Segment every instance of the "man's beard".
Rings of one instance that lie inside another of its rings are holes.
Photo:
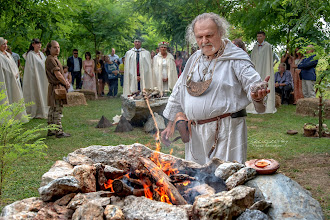
[[[215,52],[216,50],[216,49],[213,45],[212,43],[206,43],[208,44],[204,44],[200,45],[202,46],[202,48],[206,46],[212,46],[212,52]]]

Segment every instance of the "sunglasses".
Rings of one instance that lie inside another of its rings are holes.
[[[77,54],[79,53],[75,53],[73,54]]]

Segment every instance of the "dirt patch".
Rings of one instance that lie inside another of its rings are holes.
[[[282,173],[291,178],[297,182],[306,189],[312,193],[312,197],[318,200],[322,207],[326,219],[330,219],[330,211],[329,207],[330,203],[330,189],[329,185],[330,179],[330,156],[327,152],[322,154],[303,154],[299,156],[289,160],[282,162],[280,169]]]

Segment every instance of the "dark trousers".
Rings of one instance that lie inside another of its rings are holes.
[[[76,71],[78,72],[73,71],[71,75],[72,75],[72,84],[73,86],[76,79],[76,89],[81,89],[82,87],[81,75],[81,71]]]
[[[124,75],[120,75],[119,77],[120,79],[120,83],[121,87],[123,87],[124,79]]]
[[[118,79],[111,79],[113,80],[109,80],[109,91],[108,96],[116,96],[118,91]]]
[[[275,92],[279,94],[280,94],[281,98],[281,102],[282,104],[287,103],[288,103],[290,96],[291,90],[292,92],[292,88],[291,84],[283,86],[282,86],[275,88]]]

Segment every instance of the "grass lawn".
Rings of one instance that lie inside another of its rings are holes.
[[[312,192],[313,197],[321,203],[325,215],[329,217],[330,212],[329,203],[329,197],[330,193],[329,186],[329,166],[330,140],[326,138],[308,138],[303,136],[303,125],[307,122],[317,123],[317,118],[299,116],[295,115],[295,106],[290,105],[279,108],[276,114],[256,115],[248,115],[247,119],[248,129],[248,159],[261,158],[272,158],[278,160],[282,166],[279,171],[292,178],[304,187]],[[114,133],[115,126],[107,129],[99,129],[95,128],[98,121],[103,115],[109,119],[116,115],[120,115],[121,103],[120,98],[105,98],[98,100],[88,102],[88,106],[66,107],[63,110],[63,117],[62,122],[64,130],[73,136],[65,139],[57,139],[54,137],[46,138],[45,142],[48,146],[47,152],[45,157],[22,160],[17,161],[14,165],[14,171],[6,181],[0,208],[9,203],[26,198],[37,196],[42,174],[48,171],[54,162],[61,159],[69,153],[77,149],[93,145],[111,145],[141,143],[153,149],[154,149],[154,139],[152,135],[146,133],[140,128],[134,128],[133,132],[125,133]],[[175,156],[184,157],[184,146],[181,142],[173,145]],[[26,128],[31,128],[39,124],[46,124],[48,120],[34,119],[25,125]],[[300,131],[297,135],[292,136],[285,134],[288,129],[292,129]],[[164,147],[162,152],[169,153],[170,149]],[[330,127],[330,120],[326,120],[325,123]],[[47,137],[45,132],[42,136]]]

